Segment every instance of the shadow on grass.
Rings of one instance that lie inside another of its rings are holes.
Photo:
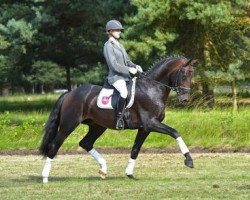
[[[109,176],[105,179],[104,180],[102,179],[98,176],[80,177],[56,177],[52,176],[50,177],[49,178],[49,182],[77,182],[88,181],[93,182],[98,181],[121,180],[132,180],[130,179],[129,179],[125,176]],[[28,176],[29,181],[30,181],[34,183],[42,183],[42,177],[40,176]],[[14,180],[17,181],[19,180]],[[22,180],[21,182],[23,182]]]
[[[107,181],[122,181],[131,180],[124,176],[114,176],[108,177],[105,179],[104,180],[99,177],[99,176],[79,177],[56,177],[52,176],[50,177],[49,178],[49,183],[58,183],[77,182],[83,184],[87,182],[88,183],[99,182],[103,181],[104,183]],[[4,182],[0,184],[0,188],[15,188],[27,186],[37,184],[42,184],[42,177],[40,176],[21,176],[23,177],[11,179],[3,181]]]
[[[243,186],[239,186],[238,189],[241,190],[250,190],[250,185],[241,185]]]

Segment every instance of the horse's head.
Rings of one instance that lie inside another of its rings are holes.
[[[173,88],[177,93],[178,100],[182,103],[188,100],[190,96],[191,85],[191,81],[193,76],[193,71],[194,73],[193,65],[198,61],[196,60],[191,59],[186,62],[185,62],[178,68],[177,68],[176,72],[172,78],[172,82]]]

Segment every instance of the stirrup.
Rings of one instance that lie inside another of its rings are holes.
[[[124,120],[122,118],[118,118],[116,122],[116,129],[120,130],[123,129],[124,129]]]

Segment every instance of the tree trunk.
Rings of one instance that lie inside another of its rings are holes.
[[[71,78],[70,67],[68,66],[66,66],[66,72],[67,86],[68,91],[71,91]]]
[[[44,89],[44,84],[42,83],[41,82],[40,87],[41,94],[45,94]]]
[[[35,83],[32,84],[31,94],[35,94]]]
[[[233,112],[236,112],[238,110],[237,97],[237,91],[236,84],[236,80],[235,79],[231,82],[232,94],[232,98],[233,108]]]
[[[203,90],[202,88],[202,95],[204,99],[204,104],[208,107],[212,109],[213,109],[215,102],[214,97],[214,93],[213,88],[209,87],[210,86],[206,83],[203,83],[202,86]]]
[[[214,92],[212,87],[210,86],[209,85],[208,80],[206,80],[202,85],[203,89],[202,91],[205,102],[204,102],[209,108],[213,108],[214,106]],[[212,66],[210,54],[209,42],[209,38],[207,34],[205,34],[204,43],[204,52],[203,52],[205,64],[205,68],[206,70],[210,70],[211,66]]]

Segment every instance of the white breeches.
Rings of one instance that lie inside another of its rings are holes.
[[[119,79],[121,80],[117,80],[114,84],[113,82],[113,86],[119,91],[121,97],[126,99],[128,94],[127,88],[125,80]]]

